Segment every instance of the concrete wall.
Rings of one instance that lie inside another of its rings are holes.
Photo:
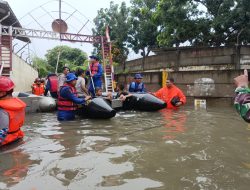
[[[155,91],[162,87],[162,71],[167,71],[169,76],[173,77],[175,79],[175,83],[185,94],[189,99],[200,98],[204,98],[208,100],[216,99],[222,101],[222,99],[231,104],[234,94],[235,87],[232,79],[243,72],[242,69],[245,68],[250,69],[250,46],[243,46],[238,49],[234,47],[204,48],[184,48],[180,49],[172,48],[171,49],[159,50],[155,56],[147,57],[144,61],[144,65],[142,59],[139,59],[126,62],[125,70],[121,67],[115,68],[115,73],[119,73],[115,77],[118,82],[128,84],[133,80],[134,73],[138,72],[142,73],[144,77],[143,80],[145,83],[148,91]]]
[[[194,99],[196,98],[207,99],[207,106],[216,106],[221,105],[219,106],[232,105],[233,103],[233,99],[235,95],[234,93],[235,87],[233,83],[233,78],[239,75],[243,71],[229,70],[212,70],[214,71],[207,70],[202,71],[178,71],[168,72],[168,76],[175,78],[175,83],[184,93],[187,97],[188,102],[189,106],[194,104]],[[145,82],[147,90],[152,92],[156,91],[162,87],[162,72],[158,71],[156,72],[144,72],[143,75],[144,75],[143,82]],[[115,76],[117,83],[129,84],[129,82],[133,80],[133,74],[120,74]]]
[[[23,92],[27,92],[31,91],[31,86],[35,79],[36,78],[38,77],[38,72],[32,67],[22,59],[17,56],[18,55],[12,54],[12,70],[10,74],[10,78],[14,81],[15,85],[15,91]]]
[[[159,49],[154,51],[156,55],[148,57],[144,59],[138,59],[126,62],[124,69],[122,65],[115,68],[115,73],[128,73],[146,71],[159,71],[165,69],[177,71],[186,70],[218,70],[238,69],[247,67],[250,68],[250,46],[241,46],[237,49],[236,47],[212,47],[200,48],[186,47],[178,48]]]

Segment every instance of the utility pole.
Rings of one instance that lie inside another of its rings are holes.
[[[240,55],[241,43],[238,41],[240,41],[239,38],[241,34],[244,30],[246,28],[242,28],[239,32],[237,36],[236,49],[236,58],[235,69],[238,70],[239,70],[241,66],[240,63]]]
[[[61,0],[59,0],[59,27],[60,41],[61,39],[61,22],[62,24],[61,19]]]

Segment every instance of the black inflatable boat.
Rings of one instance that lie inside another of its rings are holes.
[[[144,93],[146,94],[136,94],[136,93],[132,96],[127,98],[123,103],[122,109],[127,110],[132,110],[149,111],[156,111],[161,109],[166,108],[166,104],[165,102],[150,94]]]
[[[108,119],[113,117],[116,115],[116,111],[113,109],[111,107],[107,102],[107,101],[102,98],[95,98],[91,100],[90,103],[89,103],[78,110],[78,115],[82,116],[81,117],[97,119]]]

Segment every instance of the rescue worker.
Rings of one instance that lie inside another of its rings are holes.
[[[49,75],[48,73],[47,80],[47,81],[45,89],[44,96],[47,96],[48,91],[50,91],[51,98],[52,97],[57,99],[58,97],[57,91],[58,87],[58,78],[56,74],[50,73]]]
[[[26,105],[24,102],[17,98],[12,97],[12,93],[14,88],[14,84],[12,80],[8,77],[0,76],[0,146],[10,143],[19,139],[23,138],[24,134],[20,129],[24,123],[25,117],[25,109]]]
[[[63,86],[66,80],[66,76],[70,71],[70,69],[68,67],[64,66],[63,69],[63,73],[62,74],[58,76],[58,91],[59,91],[61,86]]]
[[[182,91],[177,87],[174,84],[174,79],[172,78],[170,78],[166,80],[166,87],[161,88],[161,89],[154,93],[152,94],[154,95],[165,102],[167,104],[167,108],[172,109],[176,109],[176,108],[181,106],[185,104],[186,102],[186,98]]]
[[[75,111],[76,111],[78,107],[77,104],[81,105],[86,103],[84,102],[88,100],[92,97],[88,96],[87,96],[83,98],[78,98],[77,96],[77,92],[75,86],[77,81],[77,77],[72,73],[68,73],[66,76],[66,80],[65,84],[61,87],[58,96],[58,101],[57,106],[58,104],[58,110],[57,114],[58,120],[62,121],[65,120],[71,120],[75,119]]]
[[[235,92],[236,94],[234,102],[234,105],[237,111],[240,115],[246,122],[250,123],[250,109],[249,105],[250,101],[250,88],[248,87],[249,83],[249,78],[247,70],[244,70],[244,74],[234,78],[234,80],[236,87]]]
[[[41,83],[41,79],[40,78],[36,78],[34,82],[31,87],[32,89],[32,94],[34,94],[38,96],[40,96],[44,95],[45,89],[45,87],[43,83]]]
[[[135,81],[131,83],[130,82],[129,88],[129,92],[139,93],[143,93],[146,92],[145,86],[143,82],[142,81],[143,78],[141,74],[135,74],[134,79]]]
[[[77,91],[78,97],[82,97],[88,95],[88,91],[86,87],[86,82],[84,76],[85,78],[85,71],[82,69],[78,69],[76,72],[77,77],[78,77],[76,85],[76,89]]]
[[[89,93],[93,96],[95,96],[95,88],[101,88],[102,86],[102,78],[103,70],[102,66],[99,62],[99,58],[96,56],[93,55],[89,57],[90,59],[90,61],[89,70],[85,73],[93,79],[90,80],[89,89],[88,87]]]

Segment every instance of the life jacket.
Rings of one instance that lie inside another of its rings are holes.
[[[56,76],[51,76],[47,79],[50,81],[50,92],[57,92],[58,86],[58,77]]]
[[[157,97],[162,100],[166,103],[167,103],[167,108],[170,109],[176,109],[179,108],[175,106],[170,102],[174,99],[172,98],[177,98],[178,96],[179,100],[177,101],[181,101],[184,105],[186,102],[186,98],[182,91],[180,89],[173,85],[172,88],[168,89],[170,88],[165,87],[161,89],[155,93],[154,93],[156,97]]]
[[[57,101],[58,110],[65,111],[72,111],[77,109],[77,105],[73,102],[70,100],[66,99],[61,96],[61,92],[62,88],[69,87],[71,93],[73,93],[76,97],[77,95],[77,93],[76,88],[66,83],[60,88],[60,90],[58,94],[58,103]]]
[[[8,133],[1,145],[7,144],[16,140],[23,137],[24,135],[24,134],[20,129],[24,123],[25,115],[25,109],[26,105],[24,102],[17,98],[10,98],[8,99],[0,100],[0,108],[1,108],[8,113],[9,117],[9,128]]]
[[[44,86],[42,83],[39,85],[35,83],[31,86],[33,86],[32,93],[38,96],[39,96],[43,95],[45,91]]]
[[[91,74],[96,74],[98,72],[98,68],[99,64],[97,61],[96,63],[92,63],[90,67],[91,71]]]
[[[143,92],[144,88],[144,83],[142,83],[142,82],[137,85],[136,86],[136,82],[132,82],[130,86],[131,89],[134,89],[133,93],[134,92]]]

